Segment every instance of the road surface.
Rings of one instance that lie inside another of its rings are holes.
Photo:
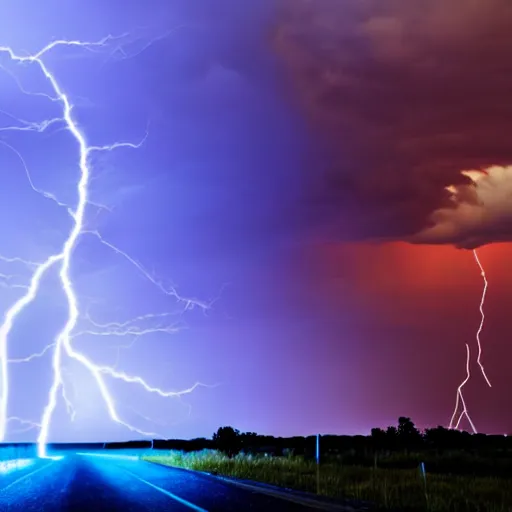
[[[293,501],[272,495],[254,491],[249,487],[241,487],[222,480],[196,473],[160,466],[129,457],[95,454],[72,454],[57,460],[32,459],[27,465],[0,474],[0,511],[47,512],[81,511],[108,512],[208,512],[279,511],[302,512],[317,510],[352,510],[347,508],[312,502],[289,495]]]

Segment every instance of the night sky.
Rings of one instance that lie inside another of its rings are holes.
[[[449,424],[458,385],[465,375],[466,342],[471,346],[473,376],[464,393],[472,418],[480,432],[512,433],[508,337],[512,219],[512,157],[510,108],[512,7],[503,0],[362,0],[162,1],[10,1],[0,5],[0,45],[34,53],[56,38],[97,41],[108,35],[124,36],[92,51],[58,46],[43,58],[74,104],[73,114],[90,144],[101,146],[119,141],[145,142],[139,149],[124,148],[93,156],[86,227],[127,253],[167,286],[174,285],[180,294],[212,304],[206,312],[200,306],[183,312],[183,304],[164,294],[133,265],[89,234],[83,234],[73,256],[72,274],[82,313],[76,331],[91,330],[90,318],[100,325],[163,312],[170,316],[138,321],[139,328],[176,325],[179,332],[132,337],[81,335],[72,343],[99,364],[110,365],[164,389],[184,389],[199,381],[207,385],[180,399],[148,395],[140,387],[106,378],[124,421],[166,437],[209,436],[222,424],[266,434],[367,433],[372,427],[393,424],[399,415],[411,416],[420,427]],[[0,57],[0,181],[1,255],[39,262],[61,248],[72,223],[65,210],[31,188],[20,154],[36,188],[51,192],[62,203],[75,205],[78,174],[76,144],[58,123],[41,133],[5,131],[1,128],[60,116],[58,103],[26,92],[52,93],[37,66],[18,66],[3,53]],[[58,441],[94,441],[140,437],[111,421],[92,377],[73,360],[62,365],[66,394],[76,413],[72,422],[61,398],[49,438]],[[66,318],[66,305],[55,273],[49,273],[36,300],[20,316],[9,337],[9,359],[23,358],[51,344]],[[27,364],[11,363],[9,416],[39,423],[51,381],[51,351]],[[23,293],[31,274],[25,265],[0,261],[0,309],[5,312]],[[480,321],[478,309],[483,282],[472,252],[476,247],[489,279],[482,359],[493,386],[490,390],[477,370],[475,333]],[[38,430],[12,419],[6,440],[35,440]],[[460,171],[486,171],[466,176]]]

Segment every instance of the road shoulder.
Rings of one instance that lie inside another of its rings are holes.
[[[370,511],[375,509],[371,504],[362,502],[355,502],[351,500],[337,501],[329,498],[308,493],[248,480],[242,480],[217,474],[201,471],[197,471],[185,468],[175,466],[171,466],[153,461],[143,461],[149,464],[154,464],[165,468],[187,472],[220,482],[229,486],[233,486],[257,493],[263,494],[297,504],[329,512],[361,512]]]

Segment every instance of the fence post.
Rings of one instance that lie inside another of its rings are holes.
[[[320,494],[320,434],[317,434],[316,439],[316,488],[317,494]]]

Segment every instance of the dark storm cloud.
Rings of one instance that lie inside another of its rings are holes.
[[[285,78],[306,117],[316,142],[316,157],[308,175],[307,217],[329,227],[329,233],[344,239],[359,238],[405,239],[433,243],[455,243],[464,247],[512,237],[511,215],[495,212],[490,216],[474,187],[503,189],[500,179],[507,180],[504,187],[510,190],[511,172],[496,173],[490,183],[480,180],[477,185],[460,171],[512,164],[512,102],[510,96],[512,85],[512,1],[502,0],[282,0],[278,26],[273,35],[272,44],[286,70]],[[462,217],[446,211],[458,209],[465,202],[480,205],[478,219],[466,219],[473,214],[465,209]],[[444,229],[423,231],[441,222],[445,223]],[[452,225],[446,229],[447,215]],[[457,225],[459,217],[466,221]]]

